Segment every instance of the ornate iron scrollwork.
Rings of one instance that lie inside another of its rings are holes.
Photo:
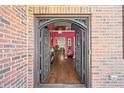
[[[84,27],[88,27],[89,22],[88,24],[89,20],[88,18],[76,18],[72,20],[78,21],[84,25],[86,26]],[[40,26],[45,22],[52,20],[54,19],[52,18],[40,18],[39,22],[39,26]],[[65,21],[66,21],[66,20],[65,19]],[[70,21],[70,23],[71,23],[71,22]]]
[[[79,21],[80,22],[86,26],[87,28],[88,26],[88,22],[89,22],[88,18],[76,18],[78,19],[73,19]]]
[[[51,20],[47,18],[43,18],[39,20],[39,25],[40,27],[43,23],[49,21],[47,20]]]

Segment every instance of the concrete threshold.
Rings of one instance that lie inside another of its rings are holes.
[[[84,84],[40,84],[40,87],[38,88],[86,88]]]

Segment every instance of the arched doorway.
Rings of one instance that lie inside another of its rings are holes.
[[[48,25],[54,22],[64,22],[71,23],[72,27],[71,29],[75,30],[75,69],[77,73],[80,77],[81,83],[81,85],[85,85],[83,86],[88,87],[89,85],[89,19],[88,17],[80,18],[61,18],[57,17],[59,18],[36,18],[36,32],[35,37],[36,43],[35,41],[36,49],[36,54],[35,59],[36,57],[35,72],[34,74],[35,78],[35,86],[38,87],[42,87],[43,85],[42,81],[47,77],[50,71],[50,55],[49,51],[50,45],[50,33],[48,27],[47,29],[47,25]],[[54,85],[53,83],[52,85]],[[56,86],[57,88],[57,85]]]

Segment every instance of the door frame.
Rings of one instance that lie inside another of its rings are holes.
[[[34,83],[34,87],[40,87],[40,83],[38,79],[39,79],[39,74],[38,67],[37,69],[39,62],[38,64],[37,57],[38,57],[37,52],[37,44],[38,46],[37,41],[37,34],[38,36],[37,32],[41,29],[38,28],[40,28],[38,24],[39,23],[39,19],[42,19],[53,18],[57,20],[57,18],[62,19],[71,19],[69,18],[75,19],[79,19],[86,18],[88,19],[87,30],[87,36],[86,34],[87,38],[86,38],[87,40],[86,41],[87,45],[86,43],[87,47],[87,56],[86,60],[87,58],[86,69],[86,76],[87,82],[85,82],[85,87],[89,87],[87,88],[91,87],[91,43],[90,45],[91,41],[90,43],[91,39],[91,15],[89,14],[40,14],[42,15],[38,14],[35,14],[34,17],[34,39],[35,51],[34,55],[35,53],[34,64],[34,74],[33,72],[34,76],[34,80],[33,78]],[[78,21],[74,24],[76,24],[76,23],[81,25],[80,22],[81,21]],[[51,22],[47,21],[48,22],[44,23],[44,25]]]

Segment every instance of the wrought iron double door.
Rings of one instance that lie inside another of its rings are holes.
[[[86,70],[85,72],[86,65],[85,63],[86,61],[86,52],[85,48],[86,50],[85,41],[86,41],[85,38],[85,31],[77,26],[72,24],[72,30],[75,30],[75,69],[77,73],[80,77],[81,82],[84,83],[86,79],[86,72],[85,74]],[[38,49],[39,49],[40,53],[39,52],[40,56],[40,67],[39,65],[40,69],[40,83],[42,83],[47,77],[50,71],[50,31],[46,28],[42,28],[40,29],[40,33],[39,37],[40,35],[39,45],[40,45]]]
[[[40,82],[42,83],[47,77],[50,71],[50,33],[48,29],[47,28],[43,28],[41,29],[40,30]]]
[[[86,56],[85,52],[86,54],[85,47],[85,32],[82,28],[81,30],[78,26],[72,24],[72,29],[75,30],[75,69],[80,78],[81,82],[84,83],[85,81],[85,56],[86,58],[85,54]]]

